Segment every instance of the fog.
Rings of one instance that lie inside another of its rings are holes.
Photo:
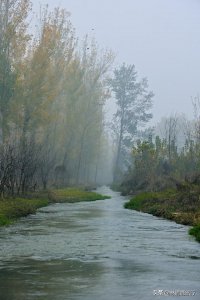
[[[86,34],[95,37],[100,47],[112,49],[116,53],[115,67],[123,62],[131,64],[135,64],[139,77],[147,77],[149,82],[150,89],[155,93],[153,109],[153,124],[160,120],[161,117],[177,112],[186,114],[190,119],[193,115],[193,108],[191,104],[191,97],[195,96],[199,93],[200,79],[200,62],[199,58],[200,48],[200,21],[199,17],[200,3],[198,0],[139,0],[141,1],[131,0],[120,1],[108,0],[97,1],[89,0],[71,0],[55,2],[51,0],[34,0],[34,9],[38,9],[39,3],[43,4],[48,3],[50,7],[58,6],[66,8],[71,14],[71,21],[76,30],[77,36],[81,39]],[[112,112],[112,103],[109,99],[109,111]]]
[[[200,257],[200,250],[191,238],[187,238],[187,231],[200,243],[200,37],[199,0],[70,0],[55,2],[51,0],[0,0],[0,234],[1,240],[0,259],[0,300],[60,299],[114,299],[119,300],[152,299],[152,295],[175,296],[193,296],[199,299],[199,272],[196,262]]]
[[[176,161],[182,147],[186,146],[183,151],[186,162],[188,153],[195,144],[197,154],[199,136],[200,110],[199,84],[200,78],[200,62],[198,58],[200,51],[200,22],[198,17],[199,1],[146,1],[111,1],[73,0],[56,2],[45,0],[30,1],[22,0],[11,1],[3,0],[0,4],[0,167],[4,170],[0,179],[0,192],[23,193],[33,187],[76,185],[96,185],[121,180],[129,168],[134,166],[133,148],[137,145],[136,151],[143,151],[147,145],[161,151],[164,161],[167,156],[171,165],[173,154]],[[194,101],[197,109],[194,115]]]

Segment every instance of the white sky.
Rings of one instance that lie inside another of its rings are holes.
[[[60,0],[56,2],[52,0],[32,0],[35,9],[37,9],[39,3],[44,4],[48,3],[52,7],[56,6],[65,7],[71,14],[71,20],[76,30],[77,36],[81,38],[86,34],[94,34],[98,43],[101,48],[111,48],[116,54],[116,65],[124,62],[130,64],[135,64],[139,77],[147,77],[149,82],[150,89],[155,93],[153,111],[154,117],[154,121],[158,121],[162,117],[176,112],[181,113],[185,113],[188,117],[192,117],[193,113],[193,108],[190,99],[200,93],[200,0],[64,0]]]

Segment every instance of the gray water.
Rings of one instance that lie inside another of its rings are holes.
[[[188,227],[184,226],[146,214],[123,209],[123,205],[126,199],[108,188],[102,187],[97,192],[111,195],[112,199],[101,201],[70,204],[55,204],[40,210],[37,214],[22,219],[15,225],[0,229],[0,300],[33,300],[37,299],[44,300],[91,300],[162,299],[164,296],[154,296],[154,290],[173,291],[195,291],[195,296],[184,297],[184,299],[200,299],[200,245],[187,233]],[[164,298],[171,299],[177,298],[172,296],[166,296]]]

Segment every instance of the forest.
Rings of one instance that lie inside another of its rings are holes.
[[[89,40],[87,36],[81,43],[76,36],[74,28],[69,19],[69,13],[62,9],[58,8],[53,11],[49,11],[48,7],[42,8],[40,17],[34,29],[30,27],[29,21],[31,12],[31,3],[27,0],[0,1],[0,7],[0,134],[0,192],[2,196],[9,195],[22,194],[29,190],[35,190],[42,187],[46,189],[49,185],[57,187],[62,186],[86,184],[91,181],[94,185],[97,180],[99,166],[103,167],[106,162],[105,149],[107,145],[107,139],[104,122],[104,104],[109,95],[106,79],[114,58],[112,51],[101,51],[94,40]]]

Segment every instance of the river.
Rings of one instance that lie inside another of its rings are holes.
[[[112,196],[110,200],[69,204],[56,204],[40,209],[36,214],[22,219],[14,225],[0,229],[0,300],[106,300],[136,300],[163,299],[163,297],[153,293],[165,293],[189,291],[195,291],[195,296],[184,297],[184,299],[200,299],[200,245],[187,233],[188,227],[143,213],[123,209],[123,204],[127,199],[106,187],[98,188],[98,192]],[[175,297],[168,294],[167,299],[174,299]]]

